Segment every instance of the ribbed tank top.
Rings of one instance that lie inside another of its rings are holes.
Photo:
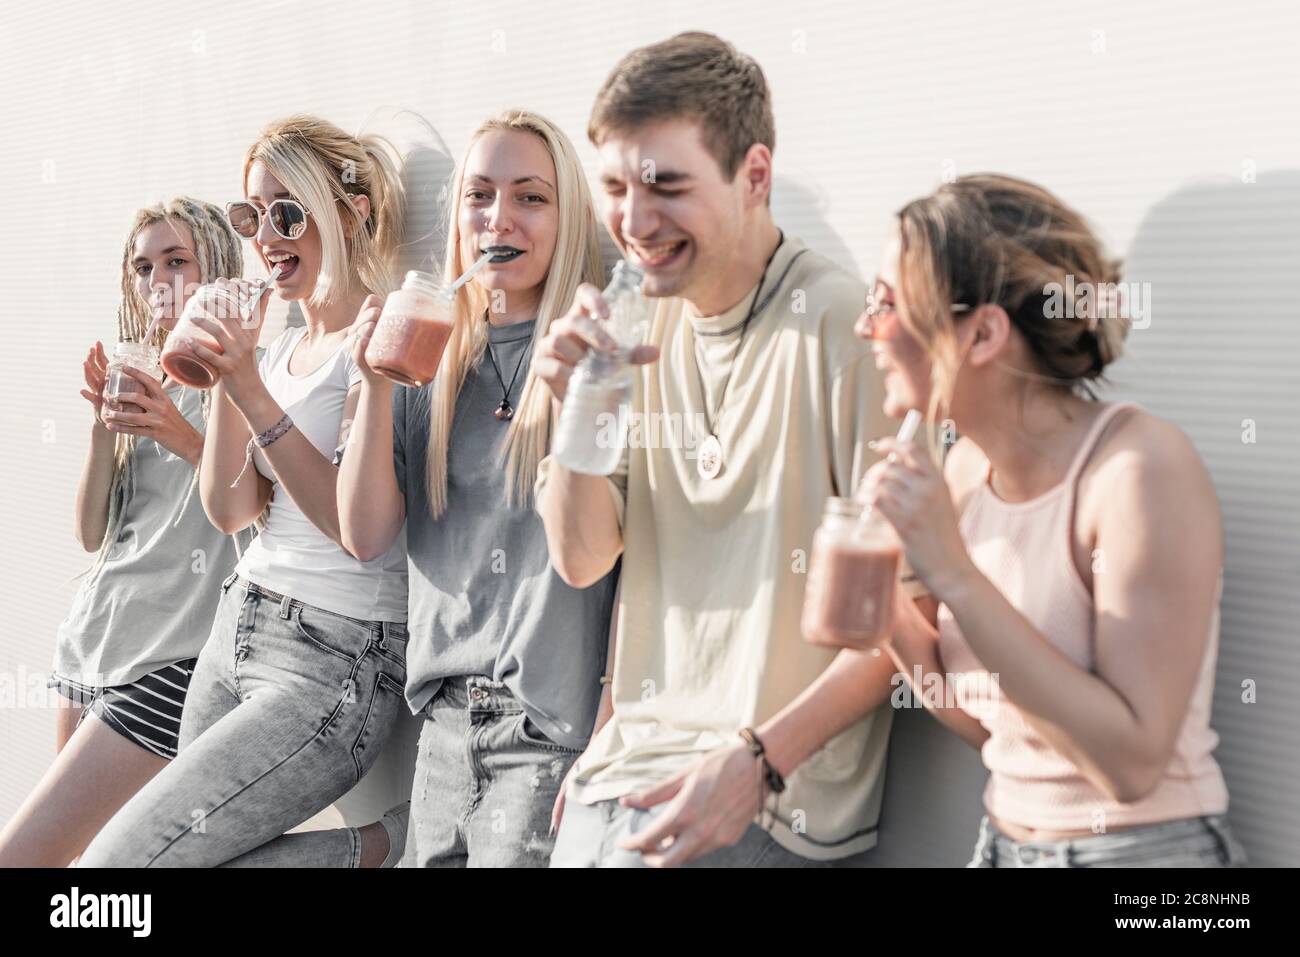
[[[1228,792],[1212,752],[1219,738],[1209,725],[1218,644],[1219,616],[1217,599],[1208,645],[1170,763],[1156,789],[1138,801],[1125,804],[1114,801],[1086,780],[1077,767],[1031,727],[1019,710],[1006,700],[972,651],[947,607],[940,606],[938,617],[939,645],[944,667],[955,686],[957,703],[990,732],[981,755],[991,774],[984,795],[985,809],[996,819],[1027,828],[1061,831],[1114,828],[1225,812]],[[1045,493],[1026,502],[1009,503],[995,496],[989,483],[991,468],[985,458],[983,481],[966,502],[958,525],[973,563],[1048,640],[1083,670],[1094,670],[1094,600],[1079,575],[1073,559],[1073,517],[1078,479],[1106,426],[1120,411],[1137,406],[1120,402],[1103,410],[1088,431],[1063,481]]]

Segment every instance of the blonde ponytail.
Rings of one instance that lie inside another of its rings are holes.
[[[321,268],[310,301],[318,305],[347,298],[359,282],[364,292],[384,295],[398,287],[394,266],[405,228],[406,202],[400,174],[401,162],[396,148],[385,138],[371,134],[355,137],[325,120],[311,115],[295,115],[269,125],[245,154],[244,182],[254,162],[260,161],[314,215],[322,246]],[[351,200],[357,194],[369,198],[369,214],[363,217]]]

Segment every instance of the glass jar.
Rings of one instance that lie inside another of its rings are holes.
[[[139,381],[122,370],[128,366],[147,373],[156,379],[161,380],[162,374],[157,350],[149,344],[124,340],[118,342],[108,363],[103,396],[110,407],[122,411],[139,413],[145,411],[143,407],[122,399],[132,393],[145,393],[145,388]]]
[[[215,385],[220,377],[219,371],[207,362],[182,347],[182,343],[197,342],[218,353],[224,352],[213,336],[194,322],[195,317],[202,316],[212,319],[235,318],[244,321],[239,295],[232,291],[210,284],[199,287],[189,299],[175,327],[168,336],[162,352],[161,363],[163,370],[174,379],[193,388],[206,389]]]
[[[800,629],[806,640],[814,644],[857,649],[875,648],[888,639],[893,625],[894,596],[901,556],[901,543],[889,522],[877,512],[865,512],[863,503],[853,499],[829,497],[822,520],[814,535]]]
[[[431,381],[438,368],[453,327],[451,298],[432,274],[414,270],[407,273],[401,287],[388,295],[365,352],[366,361],[376,372],[402,385],[418,387]]]

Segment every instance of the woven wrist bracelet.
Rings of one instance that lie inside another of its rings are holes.
[[[293,421],[286,412],[273,426],[254,437],[253,441],[259,448],[266,448],[289,431],[293,426]]]
[[[240,472],[230,487],[235,488],[246,472],[253,459],[254,448],[266,448],[288,432],[295,424],[286,412],[273,426],[250,439],[247,444],[245,460]]]

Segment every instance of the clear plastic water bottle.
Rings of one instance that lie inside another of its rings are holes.
[[[646,299],[641,293],[642,271],[624,259],[615,265],[611,281],[602,294],[611,314],[604,327],[619,346],[613,353],[592,348],[575,367],[561,409],[553,452],[557,462],[572,471],[592,475],[610,475],[616,470],[626,443],[634,385],[634,374],[629,358],[644,334],[647,317]]]

